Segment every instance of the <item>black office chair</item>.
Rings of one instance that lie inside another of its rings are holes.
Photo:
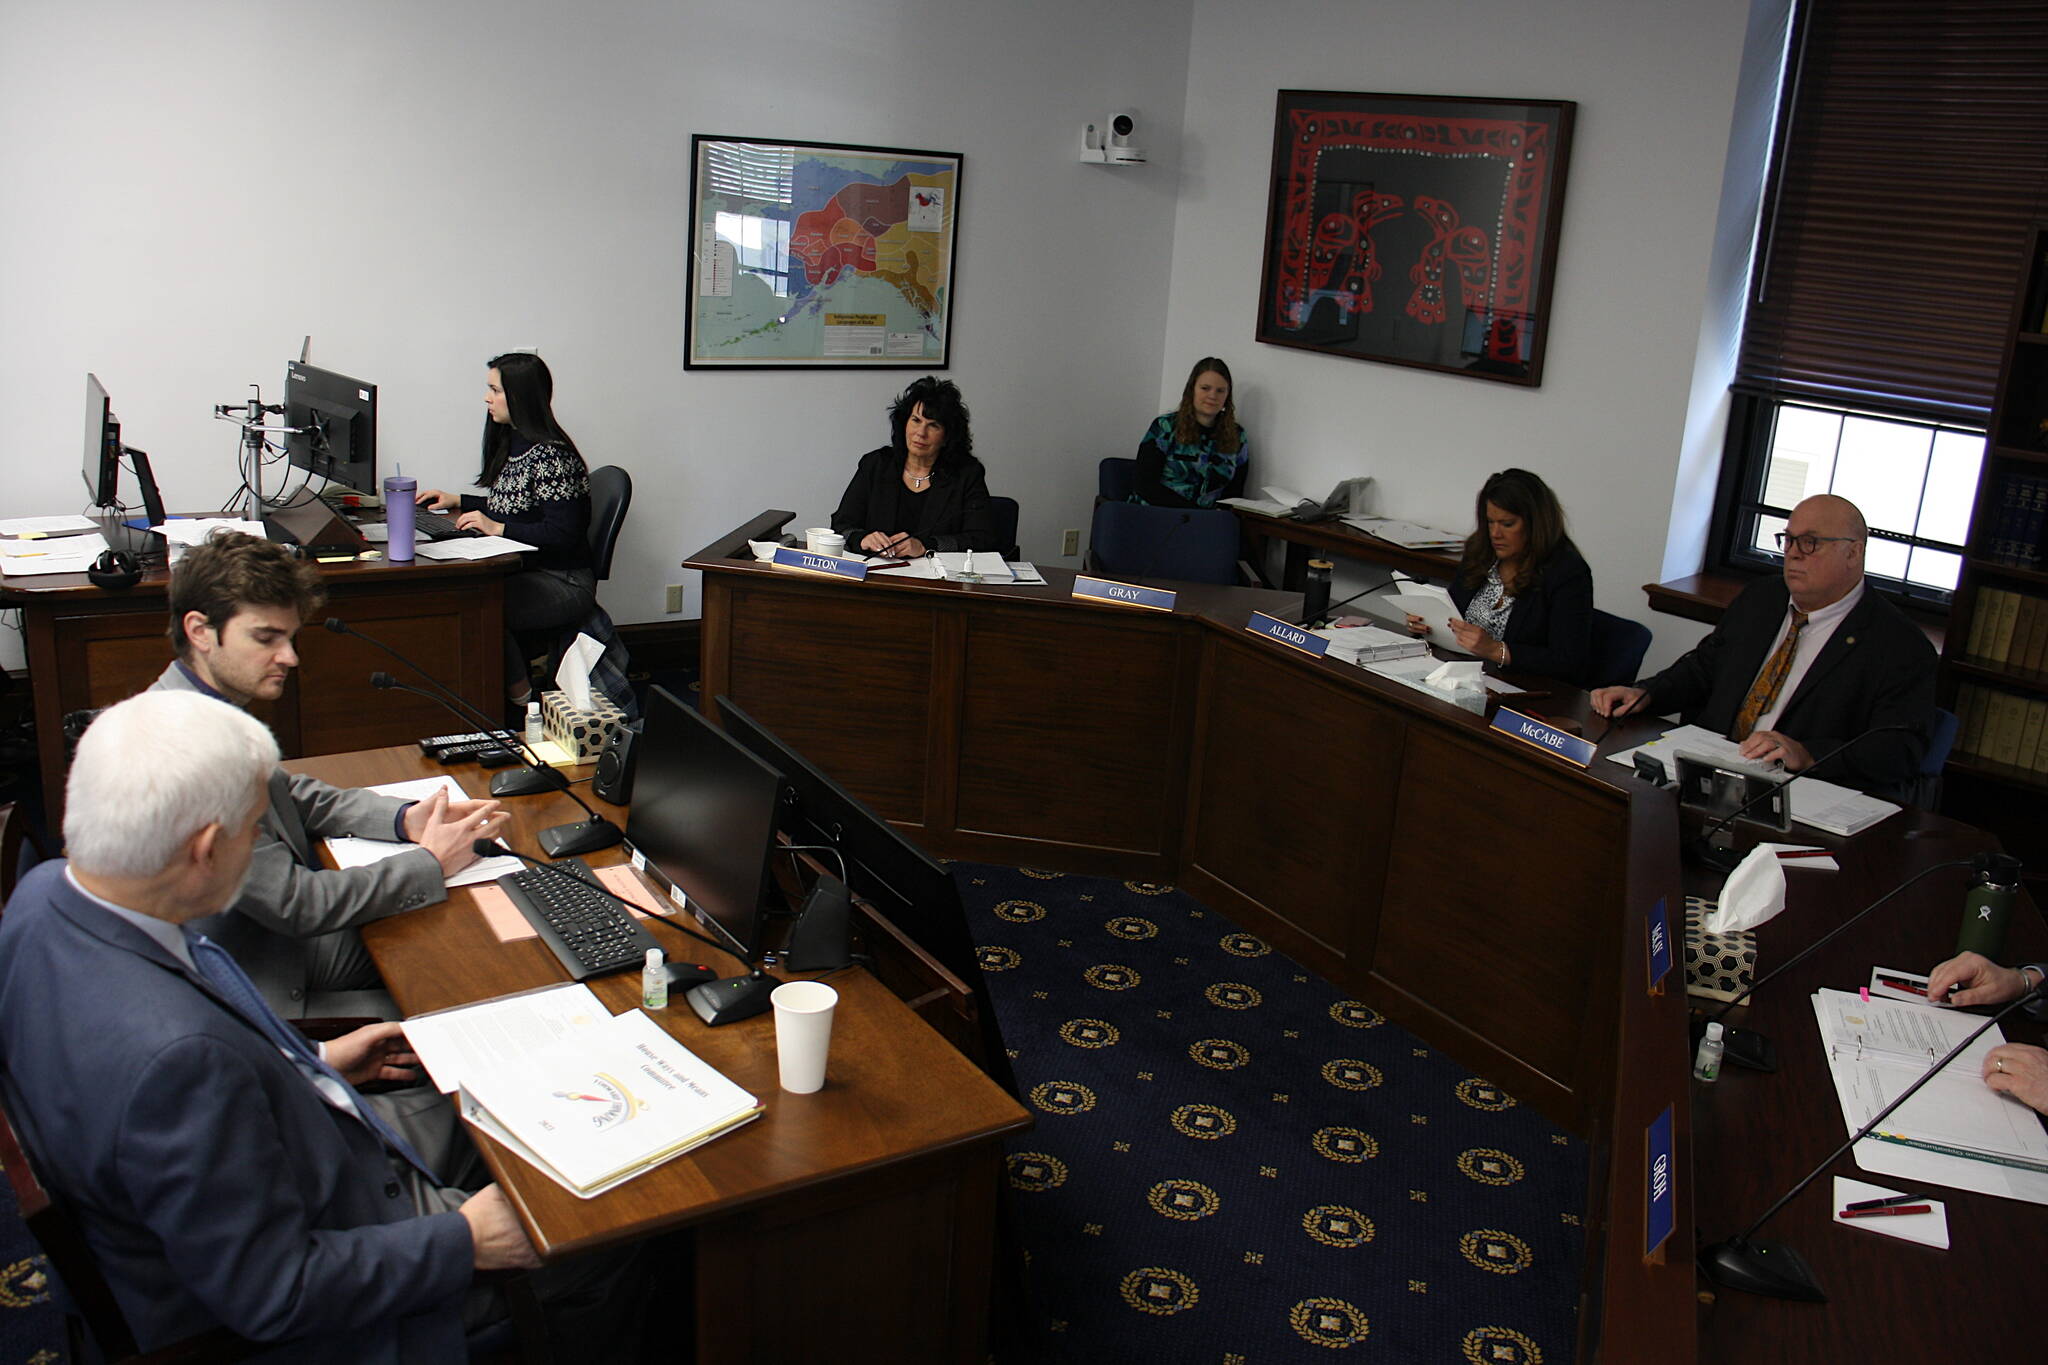
[[[632,482],[630,474],[621,467],[607,465],[589,471],[591,510],[588,538],[596,579],[601,582],[609,579],[615,546],[632,499]]]
[[[1098,500],[1128,501],[1135,488],[1136,460],[1129,457],[1110,457],[1100,461],[1098,467]]]
[[[990,505],[997,543],[997,549],[1005,559],[1014,561],[1021,558],[1018,542],[1019,503],[1013,498],[990,496]]]
[[[1239,531],[1237,517],[1227,509],[1168,508],[1099,499],[1094,511],[1087,562],[1090,571],[1128,577],[1157,578],[1230,585],[1238,582]]]
[[[1586,681],[1589,690],[1612,685],[1629,685],[1634,683],[1652,639],[1651,629],[1642,623],[1595,609],[1593,613],[1590,654],[1590,674]]]

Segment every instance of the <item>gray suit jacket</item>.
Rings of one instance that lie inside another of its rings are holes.
[[[55,860],[26,874],[0,921],[0,1086],[47,1183],[68,1201],[144,1350],[220,1323],[256,1340],[284,1343],[259,1359],[284,1362],[439,1362],[464,1360],[463,1297],[472,1281],[472,1239],[459,1212],[419,1217],[380,1140],[360,1120],[334,1109],[279,1050],[159,943],[78,892]]]
[[[317,935],[353,931],[353,926],[444,900],[446,891],[438,860],[424,848],[414,848],[366,867],[330,871],[320,867],[314,839],[332,835],[354,835],[391,840],[404,801],[365,791],[343,789],[278,768],[269,779],[269,805],[242,893],[229,910],[200,921],[195,927],[230,951],[281,1017],[304,1018],[308,993],[317,987],[311,976],[313,954],[304,940]],[[206,691],[173,662],[151,689]]]

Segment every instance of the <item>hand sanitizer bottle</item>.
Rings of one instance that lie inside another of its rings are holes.
[[[642,979],[643,1007],[647,1009],[664,1009],[668,1003],[668,977],[662,950],[655,948],[646,949]]]
[[[1722,1066],[1725,1049],[1723,1025],[1719,1022],[1711,1022],[1706,1025],[1705,1032],[1697,1051],[1693,1074],[1696,1080],[1709,1083],[1716,1081]]]

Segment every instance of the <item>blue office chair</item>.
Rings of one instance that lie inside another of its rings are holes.
[[[1237,562],[1240,539],[1237,519],[1229,510],[1164,508],[1102,499],[1095,506],[1087,564],[1091,571],[1119,576],[1227,584],[1238,582]]]
[[[1098,467],[1098,498],[1120,502],[1129,500],[1135,488],[1136,460],[1128,457],[1114,457],[1101,460]]]
[[[1928,743],[1917,775],[1910,790],[1902,794],[1913,804],[1932,811],[1938,806],[1943,772],[1959,732],[1959,716],[1955,713],[1937,706],[1928,726]]]
[[[1019,503],[1013,498],[991,496],[989,500],[998,551],[1008,560],[1014,561],[1021,558],[1018,542]]]
[[[1595,609],[1593,613],[1590,652],[1590,674],[1586,681],[1589,689],[1613,685],[1634,684],[1652,639],[1651,629],[1642,623]]]

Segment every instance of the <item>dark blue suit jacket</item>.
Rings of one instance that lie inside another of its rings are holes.
[[[1594,595],[1590,567],[1569,540],[1558,547],[1538,571],[1536,584],[1514,600],[1502,638],[1510,650],[1510,671],[1556,678],[1577,686],[1586,686],[1592,665],[1591,640]],[[1468,588],[1455,579],[1448,591],[1460,613],[1464,613],[1483,584]]]
[[[1772,726],[1797,740],[1817,758],[1869,729],[1903,723],[1912,729],[1870,736],[1815,770],[1815,776],[1894,800],[1913,801],[1935,704],[1936,654],[1924,633],[1867,583],[1862,597],[1835,629]],[[1770,652],[1787,611],[1790,595],[1782,576],[1756,579],[1730,604],[1711,633],[1662,672],[1637,684],[1651,693],[1644,711],[1661,715],[1676,710],[1684,722],[1729,734],[1750,686]]]
[[[331,1108],[285,1056],[152,939],[80,894],[52,861],[25,876],[0,920],[0,1088],[48,1184],[70,1203],[144,1350],[220,1323],[250,1338],[287,1343],[259,1358],[298,1362],[440,1362],[465,1358],[460,1304],[472,1278],[472,1239],[459,1212],[418,1218],[378,1139],[360,1122]]]

